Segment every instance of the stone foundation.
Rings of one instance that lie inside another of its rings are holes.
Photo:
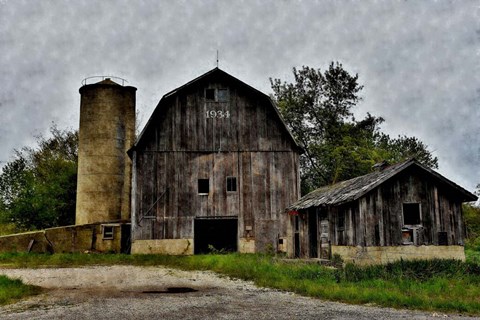
[[[132,241],[131,254],[155,254],[178,255],[193,255],[193,239],[162,239],[160,240],[138,240]]]
[[[128,252],[128,248],[122,248],[122,227],[123,223],[92,224],[69,226],[45,229],[45,230],[0,236],[0,252],[4,253],[23,252],[48,253],[73,253],[96,252],[102,252],[115,253]],[[108,239],[104,239],[104,227],[107,226],[112,229]]]
[[[348,246],[331,246],[332,254],[339,254],[345,262],[351,262],[364,265],[371,264],[384,264],[402,259],[404,260],[427,259],[455,259],[465,261],[464,246],[396,246],[374,247]]]

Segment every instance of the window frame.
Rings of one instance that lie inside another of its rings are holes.
[[[209,187],[209,178],[198,178],[197,181],[197,191],[198,195],[209,195],[210,188]],[[203,187],[205,187],[206,186],[201,183],[205,183],[206,182],[207,189],[206,191],[208,192],[204,192]]]
[[[419,202],[404,202],[402,205],[402,218],[403,226],[421,226],[422,224],[422,216],[421,203]],[[418,223],[414,224],[408,223],[407,225],[405,218],[406,217],[405,212],[408,210],[405,210],[406,205],[409,206],[413,205],[417,205],[418,211]]]
[[[216,100],[216,89],[214,88],[205,88],[204,96],[205,100],[205,101],[210,102],[215,102]],[[213,99],[208,97],[208,94],[206,94],[210,92],[214,93],[213,94]]]
[[[226,179],[226,189],[227,193],[236,193],[238,191],[237,182],[237,177],[235,176],[227,176]],[[232,179],[234,182],[234,190],[229,190],[229,185],[231,188],[232,184]],[[229,182],[230,180],[230,184]]]
[[[206,102],[214,102],[225,103],[229,101],[229,89],[227,88],[205,88],[204,93],[204,97]],[[213,93],[213,98],[208,97],[210,96],[210,95],[206,93]],[[224,92],[224,94],[220,95],[220,91]]]
[[[114,239],[115,231],[115,225],[102,225],[102,239],[105,240],[112,240]],[[111,230],[107,231],[107,228]]]

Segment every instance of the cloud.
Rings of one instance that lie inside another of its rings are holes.
[[[94,75],[115,75],[129,80],[129,84],[137,87],[137,105],[145,122],[163,94],[181,85],[215,66],[216,53],[219,49],[221,68],[266,93],[271,92],[268,77],[292,80],[291,68],[305,65],[325,69],[331,61],[340,61],[349,72],[358,73],[365,88],[363,92],[364,100],[357,108],[359,116],[367,112],[387,118],[383,128],[391,135],[405,134],[414,135],[426,142],[440,159],[440,172],[471,190],[480,180],[479,85],[480,81],[478,6],[475,1],[384,1],[341,2],[337,1],[138,1],[85,0],[72,2],[8,0],[0,2],[0,82],[0,161],[7,161],[12,150],[34,142],[33,134],[47,133],[52,120],[62,127],[78,127],[79,89],[82,78]]]

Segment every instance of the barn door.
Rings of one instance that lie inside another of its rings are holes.
[[[196,218],[194,221],[194,254],[203,254],[212,252],[212,250],[222,252],[237,252],[238,230],[238,217],[222,217],[220,218]]]
[[[330,249],[329,228],[329,220],[327,219],[322,219],[320,222],[320,258],[323,259],[330,259]]]
[[[317,217],[316,210],[313,210],[308,212],[308,216],[309,248],[309,257],[312,258],[318,258],[318,222]]]

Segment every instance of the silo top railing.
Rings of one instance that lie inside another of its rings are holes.
[[[127,80],[119,77],[113,76],[90,76],[92,77],[88,77],[82,80],[82,86],[83,86],[87,85],[90,80],[93,79],[101,79],[102,81],[106,79],[114,79],[121,80],[122,84],[123,87],[126,81],[128,84],[128,81]],[[89,83],[92,84],[94,83]]]

